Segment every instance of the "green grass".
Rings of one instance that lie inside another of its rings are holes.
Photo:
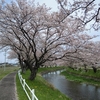
[[[29,100],[28,99],[26,95],[25,92],[24,92],[20,82],[18,77],[18,73],[16,76],[16,82],[17,90],[18,100]],[[23,99],[23,98],[24,98],[25,99]]]
[[[39,100],[70,100],[70,99],[66,97],[66,96],[56,89],[51,85],[42,77],[40,73],[42,72],[43,73],[45,71],[56,70],[60,68],[41,68],[40,67],[39,72],[37,75],[35,80],[34,81],[30,81],[28,78],[28,77],[30,73],[28,70],[24,75],[23,73],[23,78],[24,78],[31,89],[35,89],[35,93]],[[24,91],[22,91],[22,88],[19,82],[18,77],[17,75],[17,88],[19,100],[22,100],[24,97],[24,100],[27,100],[27,96],[26,98]]]
[[[78,70],[74,70],[70,68],[67,68],[67,71],[77,74],[80,74],[81,75],[93,77],[100,78],[100,70],[97,70],[97,71],[95,74],[92,69],[88,69],[86,73],[84,69]]]
[[[67,68],[67,70],[61,73],[62,75],[67,76],[65,77],[69,80],[78,82],[83,83],[91,84],[96,86],[100,86],[100,81],[96,81],[95,79],[97,78],[97,80],[100,76],[100,72],[98,69],[97,73],[94,73],[92,69],[89,69],[88,72],[86,72],[83,70],[79,71],[81,70],[73,70],[69,68]]]
[[[4,67],[0,68],[0,80],[10,73],[14,71],[18,70],[18,67],[6,67],[4,71],[4,68],[2,68]]]

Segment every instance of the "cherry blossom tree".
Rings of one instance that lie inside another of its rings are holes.
[[[37,71],[40,66],[47,62],[54,61],[61,59],[65,57],[71,57],[71,55],[75,55],[78,50],[81,49],[84,44],[85,40],[84,38],[90,38],[87,36],[82,37],[81,33],[85,30],[85,27],[86,23],[90,22],[93,18],[88,17],[89,15],[87,17],[87,12],[89,12],[91,7],[93,7],[92,1],[90,2],[83,1],[79,2],[73,2],[73,4],[69,5],[68,9],[66,9],[65,5],[67,5],[65,1],[63,0],[62,1],[58,0],[59,5],[60,3],[61,10],[60,8],[58,12],[50,12],[50,9],[45,6],[47,5],[35,5],[34,2],[29,2],[26,0],[16,0],[16,2],[13,1],[9,4],[2,2],[0,5],[0,43],[3,47],[8,46],[16,55],[23,70],[23,66],[24,68],[23,61],[26,66],[26,68],[30,69],[31,74],[30,75],[29,79],[31,80],[35,79]],[[75,16],[75,13],[79,10],[84,10],[85,14],[85,16],[81,17],[76,14]],[[99,22],[98,14],[99,16],[99,9],[95,16],[97,22],[98,20]]]

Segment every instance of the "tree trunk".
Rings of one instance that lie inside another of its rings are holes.
[[[32,71],[32,65],[28,60],[24,60],[25,67],[26,71],[27,69],[31,69],[29,70]]]
[[[97,68],[93,66],[92,67],[95,74],[97,72]]]
[[[34,65],[34,68],[32,63],[29,62],[31,61],[25,60],[24,61],[26,65],[27,67],[28,65],[28,69],[29,68],[31,73],[29,77],[30,80],[34,80],[35,78],[39,67],[37,63]]]
[[[34,80],[38,71],[38,68],[33,68],[30,75],[29,79],[32,80]]]
[[[84,69],[86,73],[87,71],[87,64],[84,64]]]
[[[19,60],[19,61],[21,68],[21,73],[24,73],[25,72],[25,68],[23,67],[25,67],[22,60]]]
[[[85,72],[87,72],[87,68],[88,67],[84,66]]]

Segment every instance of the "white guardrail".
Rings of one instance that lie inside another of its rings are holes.
[[[25,82],[25,79],[23,79],[22,75],[20,74],[21,70],[18,71],[18,76],[19,76],[19,79],[22,86],[23,87],[23,89],[25,92],[29,100],[38,100],[38,98],[36,97],[36,95],[34,94],[34,89],[31,90],[30,87],[27,85],[27,83]],[[30,91],[28,92],[28,91]],[[29,93],[29,92],[31,92]]]

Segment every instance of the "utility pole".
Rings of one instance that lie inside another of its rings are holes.
[[[4,53],[5,59],[4,70],[5,72],[6,68],[6,55],[7,49],[3,50],[5,51],[5,55]]]

